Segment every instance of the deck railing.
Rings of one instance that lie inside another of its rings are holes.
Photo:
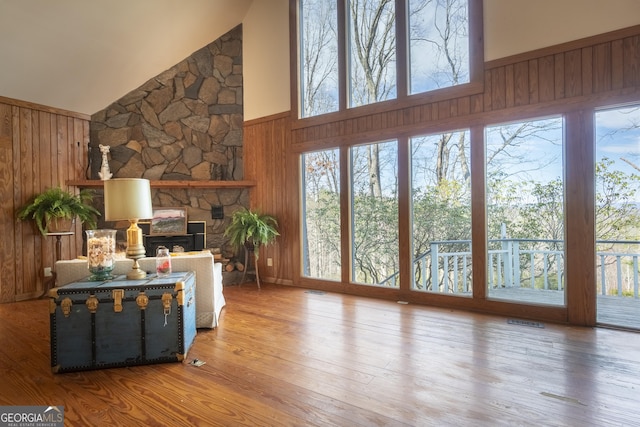
[[[510,288],[514,287],[562,291],[565,285],[563,241],[550,239],[515,239],[505,238],[489,240],[488,261],[488,287],[493,288]],[[414,289],[440,293],[470,293],[472,289],[471,282],[471,240],[453,240],[431,242],[429,251],[422,254],[414,260]],[[640,241],[628,241],[598,240],[597,245],[597,280],[598,292],[602,295],[627,296],[639,299],[639,273]],[[388,284],[395,283],[395,274],[387,279]],[[435,276],[437,285],[432,285]]]

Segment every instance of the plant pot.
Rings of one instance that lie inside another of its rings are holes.
[[[52,218],[47,224],[47,233],[63,233],[71,231],[74,223],[74,219],[58,218]]]

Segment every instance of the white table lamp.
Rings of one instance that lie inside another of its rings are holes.
[[[143,244],[142,230],[138,226],[138,220],[143,219],[152,219],[153,213],[149,180],[136,178],[116,178],[104,181],[104,191],[105,221],[129,220],[130,226],[127,230],[127,240],[126,257],[134,261],[132,270],[126,275],[129,280],[145,278],[147,273],[139,268],[138,259],[145,257],[146,251]]]

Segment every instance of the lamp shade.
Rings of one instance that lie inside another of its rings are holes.
[[[105,220],[110,221],[141,219],[150,219],[153,215],[151,196],[150,183],[148,179],[130,178],[116,178],[104,181],[104,192]]]

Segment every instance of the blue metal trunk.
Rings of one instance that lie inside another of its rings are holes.
[[[140,280],[127,280],[124,275],[105,282],[80,281],[50,290],[51,365],[54,373],[180,361],[184,359],[196,336],[195,315],[195,276],[193,272],[180,272],[161,279],[154,275]]]

